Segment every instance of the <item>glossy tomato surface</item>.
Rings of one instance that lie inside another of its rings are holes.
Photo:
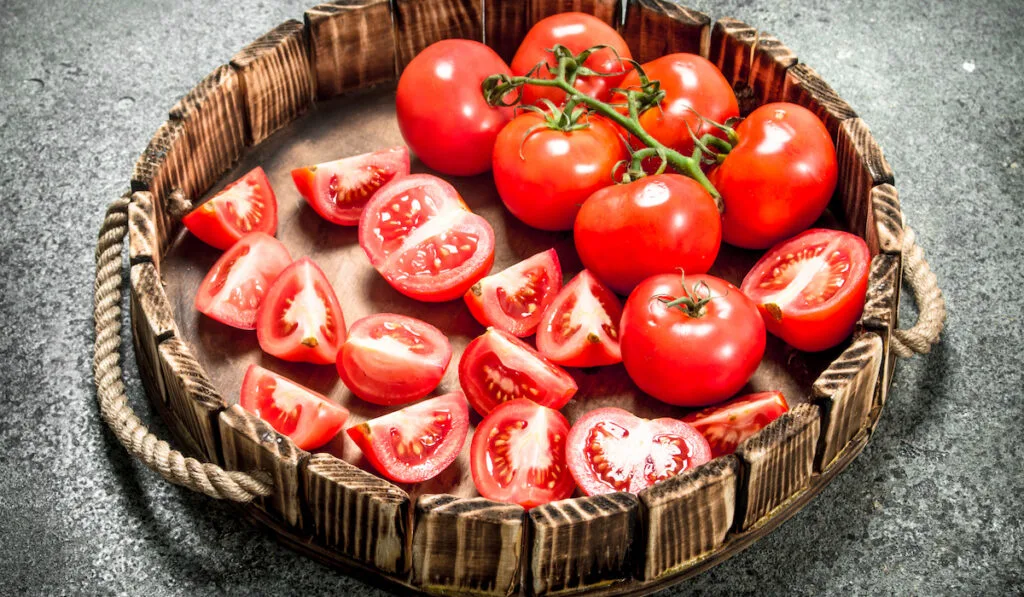
[[[512,117],[512,108],[492,108],[486,102],[481,90],[483,80],[493,74],[509,74],[509,68],[493,50],[479,42],[463,39],[451,39],[437,42],[424,49],[405,67],[398,84],[396,102],[398,124],[405,141],[420,160],[434,170],[448,175],[469,176],[485,172],[491,167],[491,155],[497,135]]]
[[[662,174],[602,189],[586,200],[576,219],[574,230],[575,244],[583,265],[600,280],[620,294],[627,295],[639,283],[652,275],[682,270],[689,274],[706,273],[717,256],[721,242],[721,217],[711,195],[694,180],[677,174]]]
[[[806,229],[820,217],[833,194],[837,181],[837,162],[832,140],[824,125],[814,113],[798,105],[786,103],[775,103],[762,106],[750,114],[735,130],[740,140],[722,164],[709,173],[709,178],[722,197],[725,204],[723,239],[730,244],[744,248],[761,249],[767,248]]]
[[[666,403],[693,407],[710,405],[729,398],[742,388],[757,369],[765,349],[766,335],[764,323],[755,305],[737,288],[724,280],[708,275],[690,276],[683,282],[678,274],[665,274],[652,277],[639,284],[626,302],[621,323],[621,346],[624,365],[629,375],[641,390]],[[694,315],[689,314],[684,305],[669,306],[670,301],[684,297],[688,293],[698,299],[712,297]]]
[[[470,211],[454,187],[442,179],[427,174],[417,174],[398,179],[381,188],[366,206],[359,227],[359,242],[371,263],[396,290],[414,299],[432,302],[452,300],[463,296],[468,289],[488,272],[494,260],[494,233],[487,221]]]
[[[723,403],[686,416],[683,420],[701,433],[710,445],[712,458],[727,454],[734,453],[739,444],[765,427],[790,409],[782,393],[773,391],[752,394],[738,397]]]
[[[713,457],[707,441],[691,426],[676,419],[663,418],[651,420],[640,418],[625,410],[613,407],[606,407],[591,411],[576,421],[569,432],[567,446],[567,458],[570,471],[577,484],[586,495],[595,495],[621,491],[635,494],[656,483],[703,464]]]
[[[503,331],[491,328],[470,343],[464,351],[459,364],[459,375],[460,383],[474,409],[482,415],[486,415],[501,403],[521,398],[528,399],[544,406],[559,409],[567,403],[577,391],[577,385],[571,376],[519,339]]]
[[[758,306],[768,330],[795,348],[806,351],[821,351],[837,345],[850,336],[864,308],[871,257],[865,241],[856,235],[828,229],[811,229],[774,247],[759,260],[743,280],[742,290]]]
[[[566,466],[566,443],[569,427],[567,420],[557,411],[524,399],[517,399],[502,404],[496,408],[477,426],[471,446],[471,470],[474,483],[481,496],[492,500],[518,504],[527,509],[546,503],[570,497],[576,486]]]
[[[258,311],[272,283],[291,262],[291,258],[287,250],[280,241],[262,232],[253,232],[243,237],[220,257],[203,279],[195,298],[195,306],[198,311],[222,323],[241,329],[255,329]]]
[[[385,405],[403,404],[423,398],[438,386],[451,359],[452,351],[447,337],[439,330],[426,322],[402,315],[384,313],[371,315],[352,324],[345,342],[337,356],[337,370],[345,385],[357,396],[371,403]]]
[[[182,222],[194,235],[207,244],[222,250],[228,249],[248,232],[262,232],[272,236],[276,232],[277,222],[277,201],[273,190],[262,167],[257,167],[230,184],[213,197],[183,217]]]
[[[466,400],[461,392],[455,392],[417,403],[383,416],[349,428],[347,432],[377,471],[392,481],[403,483],[415,483],[434,478],[454,462],[466,441],[469,427],[469,415]]]
[[[310,450],[321,447],[333,438],[343,426],[349,415],[348,410],[317,393],[273,372],[254,364],[249,367],[243,380],[240,401],[242,407],[270,424],[275,430],[291,438],[299,449]]]
[[[484,278],[472,286],[464,298],[474,318],[485,327],[495,327],[518,337],[529,336],[535,332],[547,307],[552,303],[562,284],[561,268],[557,253],[553,248],[511,266],[502,271]]]
[[[398,177],[408,175],[410,171],[409,151],[405,146],[387,149],[295,169],[290,172],[298,192],[320,216],[333,223],[341,225],[358,225],[363,208],[375,192],[383,185]]]
[[[537,332],[536,343],[539,352],[558,365],[574,367],[591,367],[614,364],[622,360],[619,342],[619,324],[623,308],[617,296],[592,275],[588,270],[584,270],[560,291],[544,314]]]

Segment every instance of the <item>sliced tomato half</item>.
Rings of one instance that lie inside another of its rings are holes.
[[[465,397],[461,392],[455,392],[418,403],[347,429],[348,435],[353,439],[376,470],[389,479],[401,483],[415,483],[425,481],[438,475],[454,462],[466,440],[469,428],[468,408]]]
[[[566,440],[569,430],[568,422],[559,412],[524,399],[517,399],[502,404],[496,408],[477,426],[471,447],[471,473],[478,492],[487,499],[518,504],[527,509],[549,502],[569,498],[576,488],[566,465]]]
[[[447,301],[460,297],[490,269],[494,258],[494,233],[487,221],[470,211],[456,190],[447,182],[432,175],[418,174],[398,179],[380,189],[366,206],[359,227],[359,242],[374,267],[396,290],[414,299],[432,302]]]
[[[546,310],[537,331],[536,343],[539,352],[558,365],[577,367],[590,367],[614,364],[622,361],[619,339],[619,325],[622,314],[622,304],[614,293],[594,277],[588,270],[584,270],[560,291]]]
[[[349,389],[360,398],[374,404],[389,405],[403,404],[423,398],[438,386],[451,359],[452,351],[447,337],[435,327],[418,319],[396,314],[385,313],[368,316],[356,322],[350,327],[347,340],[336,357],[339,375]]]
[[[464,297],[471,313],[482,325],[500,329],[518,337],[529,336],[535,332],[547,307],[552,303],[562,284],[562,274],[557,252],[552,248],[516,264],[498,273],[485,277],[471,287]]]
[[[867,287],[871,256],[865,241],[856,235],[830,229],[811,229],[773,247],[754,266],[744,279],[741,288],[742,292],[756,304],[763,317],[767,330],[799,350],[814,352],[834,347],[850,336],[863,310]]]
[[[790,409],[783,395],[779,391],[757,393],[738,397],[721,404],[704,409],[686,416],[682,419],[703,435],[710,445],[713,457],[734,453],[739,444],[765,427]]]
[[[577,391],[577,385],[571,376],[521,340],[501,330],[489,328],[486,332],[472,341],[464,351],[459,364],[460,383],[474,409],[484,417],[501,403],[521,398],[555,409],[563,407]]]
[[[270,424],[274,429],[290,438],[299,449],[308,450],[319,448],[335,437],[349,417],[349,411],[320,394],[253,363],[247,371],[242,384],[240,403],[242,407]]]
[[[358,225],[362,211],[369,200],[378,189],[396,178],[408,175],[410,171],[409,150],[404,146],[397,146],[389,149],[350,157],[295,169],[290,171],[297,190],[321,217],[333,223],[343,225]]]
[[[277,225],[277,201],[273,190],[262,167],[256,167],[183,217],[182,222],[194,235],[207,244],[222,250],[228,249],[247,233],[257,231],[271,235],[275,233]]]
[[[625,410],[613,407],[606,407],[591,411],[575,422],[568,436],[567,452],[569,468],[577,484],[588,496],[621,491],[636,493],[658,482],[705,463],[711,459],[711,449],[704,437],[689,425],[678,420],[666,418],[649,420],[638,417]]]
[[[255,329],[258,311],[272,283],[291,262],[291,257],[282,243],[273,237],[261,232],[254,232],[245,236],[221,256],[209,271],[200,285],[195,298],[195,306],[198,311],[220,322],[241,329]]]
[[[346,337],[346,328],[342,310],[333,288],[323,272],[309,257],[303,257],[292,264],[279,275],[267,292],[257,318],[257,335],[261,349],[268,354],[287,361],[326,364],[334,363],[339,350]]]

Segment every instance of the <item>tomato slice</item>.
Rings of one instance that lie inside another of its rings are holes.
[[[781,392],[773,391],[751,394],[735,398],[723,403],[688,415],[682,419],[703,435],[710,445],[713,458],[734,452],[739,444],[765,427],[790,409]]]
[[[240,403],[242,407],[267,422],[277,431],[291,438],[297,447],[304,450],[319,448],[335,437],[350,415],[348,410],[323,396],[284,377],[254,364],[248,368],[242,384]]]
[[[658,482],[705,463],[712,458],[711,449],[707,441],[691,426],[678,420],[666,418],[649,420],[638,417],[625,410],[613,407],[606,407],[591,411],[578,420],[569,431],[567,449],[569,469],[578,486],[588,495],[625,491],[636,493]]]
[[[539,352],[558,365],[577,367],[590,367],[614,364],[622,361],[619,339],[619,325],[622,314],[622,306],[617,296],[609,289],[598,281],[588,270],[584,270],[559,292],[545,312],[537,333],[536,343]]]
[[[221,256],[209,271],[200,285],[195,298],[195,306],[198,311],[222,323],[241,329],[255,329],[258,311],[271,284],[291,262],[291,257],[282,243],[273,237],[261,232],[254,232],[245,236]]]
[[[496,501],[515,503],[527,509],[546,503],[570,497],[575,489],[573,479],[566,468],[566,439],[569,432],[568,422],[559,412],[524,399],[517,399],[501,404],[485,417],[477,427],[471,446],[471,470],[474,483],[481,496]]]
[[[256,231],[274,235],[277,225],[277,201],[273,190],[262,167],[256,167],[237,180],[231,183],[213,197],[194,209],[182,218],[182,222],[194,235],[207,244],[222,250],[228,249],[247,233]]]
[[[851,335],[864,307],[871,256],[865,241],[856,235],[829,229],[811,229],[777,245],[758,261],[744,279],[740,289],[758,306],[768,331],[800,350],[813,352],[827,349],[837,345]]]
[[[460,392],[455,392],[427,400],[347,429],[348,435],[353,439],[376,470],[389,479],[401,483],[415,483],[425,481],[438,475],[455,461],[466,440],[469,428],[469,415],[465,396]]]
[[[358,225],[362,211],[373,194],[384,185],[396,178],[408,175],[410,171],[410,161],[408,149],[404,146],[397,146],[385,150],[368,153],[295,169],[290,172],[299,192],[320,216],[333,223],[343,225]]]
[[[470,211],[456,190],[447,182],[432,175],[418,174],[398,179],[380,189],[366,206],[359,227],[359,242],[374,268],[399,292],[414,299],[432,302],[452,300],[461,296],[490,269],[494,258],[494,233],[487,221]]]
[[[389,405],[403,404],[423,398],[438,386],[450,361],[452,353],[448,338],[439,330],[426,322],[398,314],[385,313],[368,316],[354,323],[349,330],[348,337],[337,356],[337,366],[339,375],[349,389],[359,397],[374,404]]]
[[[261,349],[268,354],[288,361],[321,364],[332,364],[346,337],[346,327],[341,307],[333,289],[322,270],[309,257],[303,257],[293,263],[278,276],[269,289],[257,316],[257,336]]]
[[[562,274],[557,252],[552,248],[516,264],[498,273],[485,277],[471,287],[464,297],[471,313],[484,326],[497,328],[519,337],[529,336],[535,332],[547,307],[552,303],[562,284]]]
[[[501,330],[489,328],[486,332],[471,342],[464,351],[459,364],[460,383],[474,409],[484,417],[501,403],[521,398],[528,399],[538,404],[555,409],[563,407],[577,391],[577,385],[571,376],[521,340]]]

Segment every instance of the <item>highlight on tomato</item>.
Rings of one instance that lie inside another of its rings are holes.
[[[871,256],[864,239],[850,233],[825,229],[811,229],[775,246],[758,261],[743,280],[742,290],[757,306],[762,315],[768,331],[800,350],[814,352],[834,347],[849,337],[862,313],[866,296]]]
[[[368,201],[379,188],[396,178],[408,175],[410,171],[409,151],[403,145],[387,149],[294,169],[290,172],[294,183],[300,194],[321,217],[330,222],[341,225],[358,225],[362,211]]]
[[[346,431],[377,471],[390,480],[401,483],[417,483],[434,478],[454,462],[466,441],[469,428],[469,415],[465,397],[458,391],[407,406],[402,409],[349,428]]]
[[[262,232],[273,236],[277,226],[277,201],[273,190],[262,167],[256,167],[184,216],[181,221],[189,231],[206,244],[222,250],[228,249],[246,234],[253,232]]]
[[[291,262],[291,257],[282,243],[273,237],[261,232],[253,232],[243,237],[222,255],[207,273],[200,285],[195,298],[195,306],[198,311],[224,324],[241,329],[255,329],[258,311],[271,284]]]
[[[569,427],[567,420],[558,411],[525,399],[516,399],[501,404],[488,414],[477,427],[471,445],[471,471],[474,483],[481,496],[492,500],[517,504],[527,509],[546,503],[571,497],[576,486],[566,464],[566,443]]]
[[[280,274],[267,291],[263,302],[258,312],[256,329],[260,347],[266,353],[286,361],[325,364],[334,363],[337,354],[346,337],[346,328],[342,309],[331,284],[317,264],[306,256],[293,263]]]
[[[482,279],[471,287],[463,297],[474,319],[486,327],[495,327],[518,337],[529,336],[535,332],[547,307],[551,304],[562,285],[562,274],[557,252],[553,249],[549,249]]]
[[[560,291],[545,311],[537,332],[536,343],[539,352],[558,365],[570,367],[592,367],[615,364],[622,361],[619,339],[619,325],[623,308],[617,296],[592,275],[589,270],[584,270]]]
[[[569,469],[576,483],[586,495],[595,495],[622,491],[635,494],[659,482],[706,463],[712,458],[712,450],[708,443],[696,429],[678,419],[662,418],[650,420],[638,417],[623,409],[612,407],[605,407],[591,411],[576,421],[569,432],[566,451]]]
[[[254,364],[249,367],[243,380],[240,401],[242,407],[265,421],[280,433],[289,437],[300,450],[311,450],[321,447],[335,437],[349,417],[349,411],[320,394],[269,370]]]
[[[435,327],[421,320],[393,313],[383,313],[368,316],[355,322],[348,330],[348,336],[337,355],[337,368],[340,377],[348,388],[358,397],[374,404],[387,405],[405,404],[425,397],[438,386],[451,359],[452,351],[447,337]]]
[[[685,416],[682,420],[701,433],[710,446],[712,458],[733,453],[743,441],[752,436],[790,409],[781,392],[769,391],[740,396],[725,402]]]

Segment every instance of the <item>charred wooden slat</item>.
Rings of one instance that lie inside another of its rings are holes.
[[[893,254],[901,254],[903,246],[903,217],[897,190],[890,184],[882,184],[871,188],[871,197],[872,213],[878,244],[878,251]]]
[[[161,125],[134,166],[131,182],[132,192],[149,191],[152,195],[159,252],[162,255],[180,230],[180,222],[171,216],[167,209],[170,193],[179,189],[189,201],[195,198],[195,179],[192,174],[191,153],[181,121],[169,120]]]
[[[747,115],[758,105],[782,99],[786,70],[797,63],[797,56],[775,37],[765,32],[761,32],[737,19],[727,17],[718,20],[712,29],[709,54],[709,60],[716,64],[733,86],[740,105],[741,115]]]
[[[567,12],[580,12],[594,15],[614,27],[620,23],[621,7],[619,0],[520,0],[529,4],[530,8],[529,22],[530,26],[543,19],[552,15]]]
[[[151,260],[158,269],[160,256],[155,209],[152,194],[148,192],[131,193],[131,201],[128,208],[129,247],[129,262],[133,264]]]
[[[644,63],[665,55],[680,52],[698,54],[707,58],[710,44],[711,20],[708,15],[685,7],[668,0],[639,0],[629,3],[623,30],[623,36],[638,62]]]
[[[304,501],[310,512],[313,533],[326,545],[353,559],[367,564],[387,573],[398,574],[408,570],[411,535],[408,530],[410,499],[405,491],[373,474],[362,470],[329,454],[314,454],[304,469]]]
[[[483,34],[481,13],[483,6],[480,0],[394,0],[396,29],[395,33],[398,52],[398,68],[399,74],[411,60],[423,49],[440,40],[455,38],[482,41]]]
[[[265,34],[241,50],[232,58],[231,63],[241,77],[252,145],[258,144],[311,106],[313,95],[313,86],[303,24],[291,18]]]
[[[873,254],[877,253],[879,248],[878,234],[875,226],[872,189],[879,185],[894,184],[893,173],[882,152],[867,126],[859,117],[842,121],[835,139],[838,167],[838,182],[837,189],[848,229],[853,233],[864,238]]]
[[[158,365],[158,347],[160,342],[174,335],[175,326],[173,318],[173,311],[165,292],[159,272],[153,262],[141,262],[131,266],[130,277],[130,309],[133,338],[137,359],[143,362],[147,370],[152,372],[156,376],[153,387],[166,403],[165,384]]]
[[[787,70],[783,85],[782,98],[786,101],[800,105],[814,112],[822,120],[833,139],[837,137],[839,127],[843,121],[858,117],[850,105],[838,95],[830,85],[821,78],[815,70],[805,64],[796,64]]]
[[[874,403],[880,409],[886,401],[895,365],[896,355],[890,348],[892,335],[898,324],[898,314],[900,295],[900,285],[902,277],[902,260],[900,255],[881,253],[873,257],[864,311],[859,323],[860,327],[877,333],[882,340],[882,369]]]
[[[525,36],[529,28],[527,21],[529,12],[527,0],[509,2],[508,0],[483,0],[484,38],[485,43],[494,50],[505,62],[510,64],[515,53]]]
[[[165,399],[172,417],[164,419],[176,432],[177,436],[190,444],[192,451],[207,461],[217,463],[221,461],[218,451],[219,437],[217,419],[220,412],[228,406],[186,344],[178,338],[169,338],[160,343],[157,353],[160,374],[164,382]]]
[[[633,545],[639,512],[639,500],[635,495],[622,492],[564,500],[539,506],[529,511],[530,535],[530,548],[529,561],[533,595],[545,595],[579,591],[623,581],[631,577]]]
[[[395,76],[396,52],[390,4],[388,0],[338,0],[318,5],[306,11],[304,15],[310,50],[309,55],[314,75],[317,99],[328,99],[349,91],[394,80]]]
[[[721,546],[734,521],[739,460],[733,455],[725,455],[704,465],[656,484],[640,493],[643,539],[642,580],[649,581],[681,571]]]
[[[873,405],[882,361],[882,341],[876,333],[866,333],[855,338],[853,342],[819,377],[813,385],[814,401],[820,405],[822,412],[822,429],[815,469],[820,472],[829,466],[858,432],[866,426],[869,413]]]
[[[784,88],[787,70],[796,65],[798,60],[796,54],[776,37],[764,32],[760,32],[757,39],[750,76],[748,83],[751,87],[758,105],[784,100]]]
[[[413,580],[418,587],[441,593],[469,593],[489,595],[510,595],[518,589],[521,574],[525,511],[518,505],[495,502],[482,498],[463,499],[450,495],[423,495],[417,501],[415,511],[415,529],[413,543]]]

